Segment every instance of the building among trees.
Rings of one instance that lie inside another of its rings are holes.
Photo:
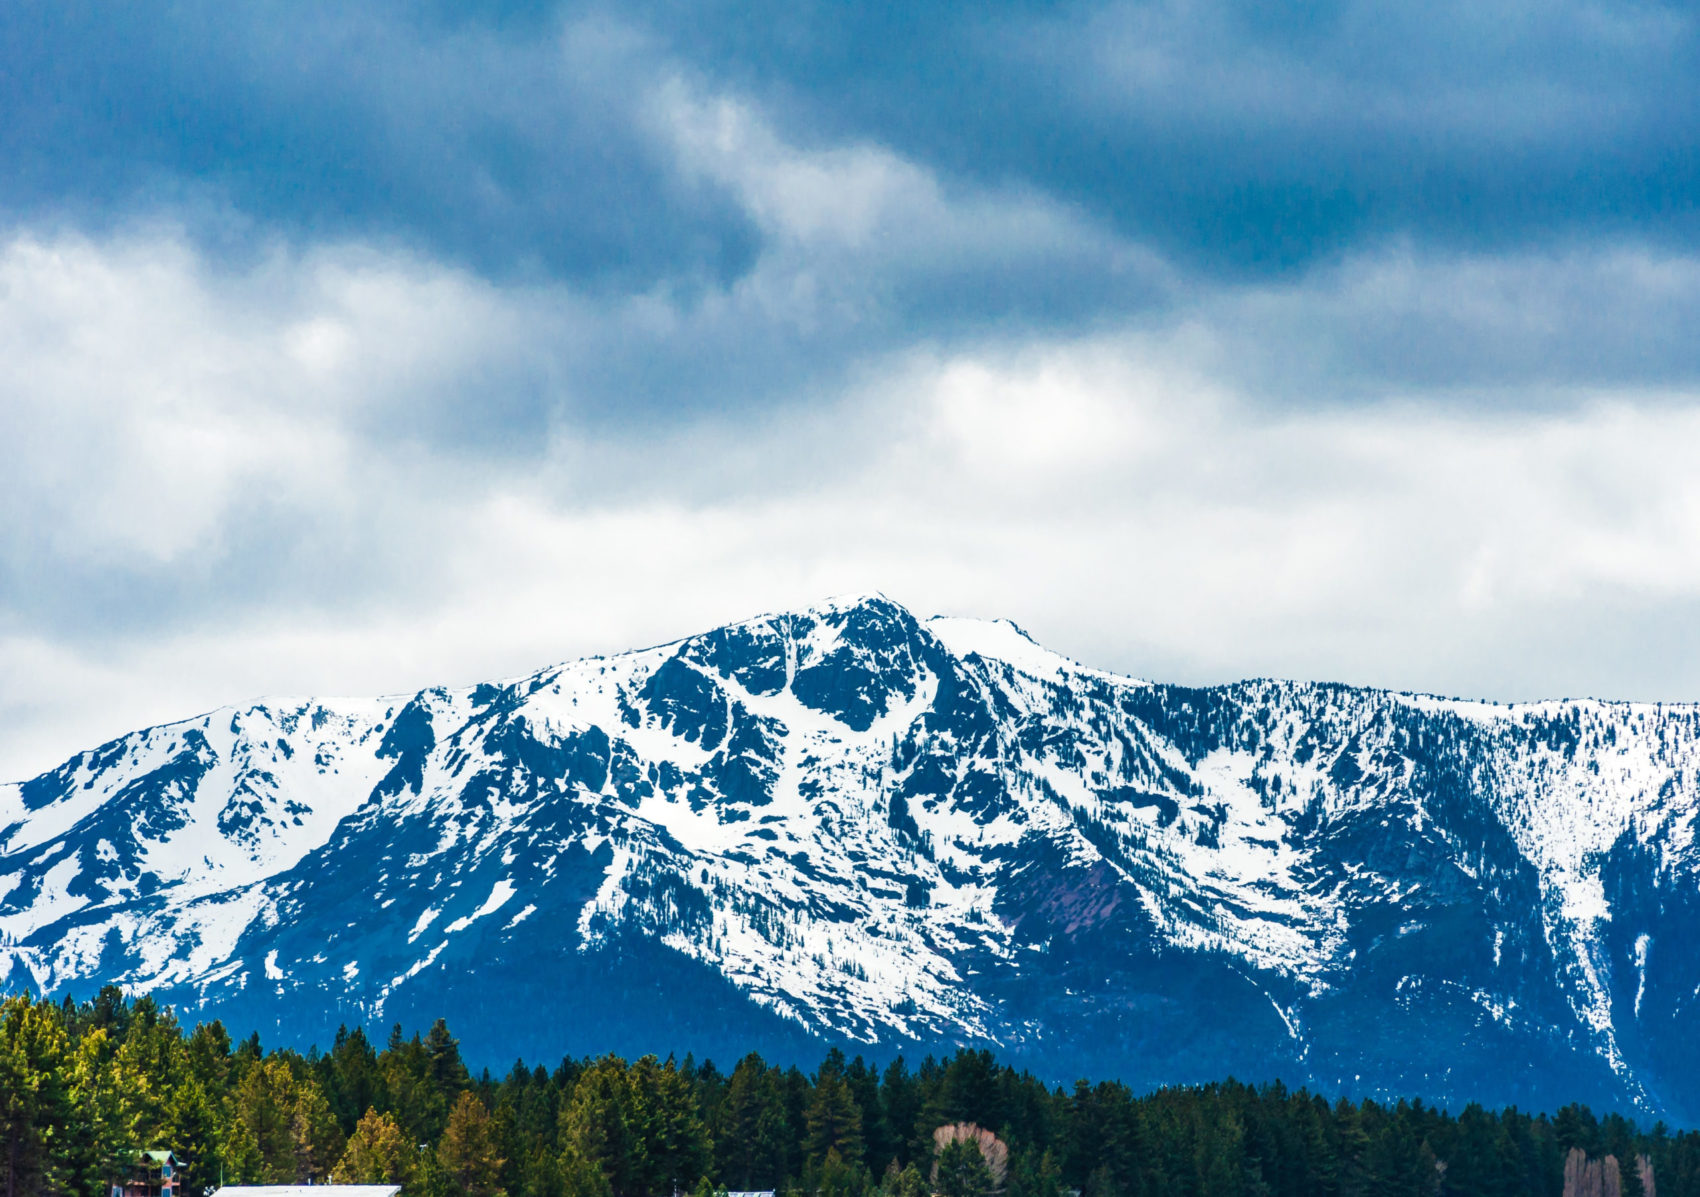
[[[181,1197],[181,1179],[178,1162],[171,1150],[147,1150],[139,1154],[130,1179],[124,1184],[113,1186],[112,1197]]]

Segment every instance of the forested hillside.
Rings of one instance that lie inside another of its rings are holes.
[[[107,989],[92,1003],[48,1003],[17,995],[0,1004],[0,1114],[5,1192],[97,1197],[139,1149],[169,1146],[185,1165],[191,1197],[209,1192],[218,1182],[401,1181],[410,1197],[656,1197],[676,1191],[774,1189],[837,1197],[1056,1197],[1073,1188],[1090,1197],[1442,1197],[1534,1197],[1619,1188],[1628,1197],[1700,1195],[1700,1134],[1643,1127],[1572,1104],[1552,1116],[1468,1107],[1454,1115],[1420,1103],[1333,1102],[1302,1090],[1227,1082],[1138,1094],[1110,1079],[1053,1087],[980,1051],[875,1066],[832,1050],[811,1074],[749,1055],[725,1068],[689,1057],[565,1059],[551,1068],[517,1061],[505,1076],[471,1075],[443,1021],[422,1035],[394,1030],[380,1050],[360,1030],[338,1032],[329,1051],[265,1050],[256,1035],[236,1044],[218,1021],[183,1029],[169,1009]]]

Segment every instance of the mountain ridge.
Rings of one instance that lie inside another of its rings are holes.
[[[1692,1040],[1700,951],[1683,946],[1699,912],[1700,719],[1693,706],[1572,700],[1510,705],[1279,679],[1185,688],[1097,671],[1044,648],[1011,622],[921,618],[877,593],[761,616],[650,648],[568,662],[498,682],[375,699],[260,701],[129,734],[0,792],[0,985],[54,993],[110,980],[290,1041],[337,1019],[366,1023],[451,1013],[470,1049],[505,1057],[660,1041],[693,1024],[702,1038],[804,1048],[816,1036],[879,1052],[986,1043],[1060,1078],[1114,1064],[1131,1084],[1273,1075],[1345,1092],[1532,1104],[1578,1099],[1683,1119],[1700,1115],[1700,1059]]]

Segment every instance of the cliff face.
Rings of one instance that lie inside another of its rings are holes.
[[[820,1038],[882,1052],[964,1043],[992,1044],[1052,1077],[1116,1073],[1133,1083],[1275,1076],[1349,1092],[1548,1107],[1575,1099],[1691,1119],[1700,1114],[1695,816],[1700,807],[1700,718],[1695,709],[1570,701],[1507,707],[1337,686],[1263,681],[1196,690],[1111,676],[1046,652],[1010,624],[927,619],[876,596],[752,620],[659,648],[572,663],[500,683],[379,700],[267,702],[132,734],[0,794],[0,966],[7,984],[57,993],[114,981],[291,1042],[322,1038],[338,1023],[450,1018],[471,1052],[495,1060],[591,1049],[811,1052]]]

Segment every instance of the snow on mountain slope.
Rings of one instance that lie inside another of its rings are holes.
[[[1205,689],[1164,686],[1093,671],[1040,647],[1011,623],[915,617],[875,595],[751,620],[666,646],[563,665],[502,683],[365,702],[263,704],[133,734],[0,794],[0,973],[10,986],[81,991],[108,979],[292,1039],[322,1038],[333,1023],[453,1014],[465,1041],[498,1057],[635,1043],[666,1049],[673,1033],[777,1044],[815,1035],[872,1046],[990,1043],[1056,1076],[1115,1068],[1134,1083],[1272,1074],[1347,1090],[1536,1103],[1580,1097],[1671,1113],[1700,1112],[1695,816],[1700,804],[1696,709],[1571,702],[1506,707],[1331,686],[1262,681]]]

